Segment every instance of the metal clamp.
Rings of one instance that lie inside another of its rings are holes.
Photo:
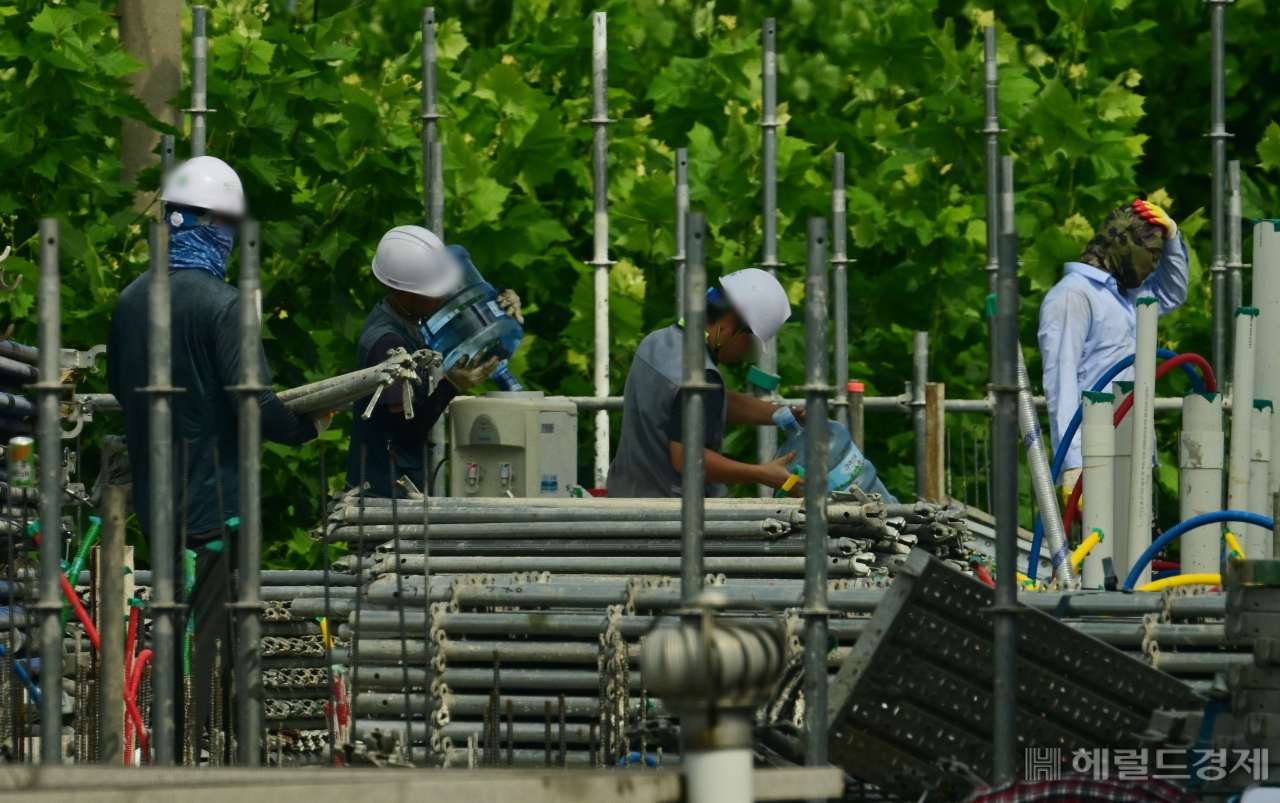
[[[606,125],[618,123],[618,120],[610,118],[588,118],[581,121],[583,123],[587,123],[595,125]]]

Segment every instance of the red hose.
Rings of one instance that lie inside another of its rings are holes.
[[[125,684],[127,689],[130,679],[130,675],[134,659],[134,652],[136,644],[136,638],[138,619],[138,608],[130,606],[125,653]]]
[[[91,643],[96,651],[100,650],[100,641],[98,632],[79,599],[67,577],[59,570],[59,574],[63,594],[71,605],[90,639]],[[40,541],[39,532],[32,535],[35,544],[39,545]]]
[[[1172,570],[1181,570],[1181,565],[1179,562],[1175,562],[1163,560],[1153,560],[1151,563],[1151,568],[1153,572]]]
[[[1063,521],[1064,533],[1070,533],[1071,527],[1077,514],[1082,493],[1083,483],[1083,473],[1078,478],[1068,502]]]
[[[143,650],[137,657],[129,674],[128,686],[125,701],[130,719],[138,737],[138,744],[142,755],[141,763],[146,763],[147,745],[145,730],[141,714],[136,701],[137,694],[143,667],[152,657],[152,650]],[[124,764],[130,765],[132,756],[132,732],[126,727]]]
[[[995,583],[981,564],[981,563],[975,560],[970,563],[975,572],[984,583],[993,588],[995,587]]]

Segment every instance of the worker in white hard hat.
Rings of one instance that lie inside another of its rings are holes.
[[[464,276],[460,260],[469,258],[459,246],[446,246],[434,233],[420,226],[398,226],[388,231],[380,241],[372,265],[374,276],[391,290],[366,317],[358,340],[355,371],[384,362],[390,349],[403,348],[411,353],[427,347],[421,322],[433,315],[460,286]],[[357,488],[363,479],[368,497],[391,497],[401,477],[406,477],[420,490],[429,486],[425,464],[429,431],[457,394],[485,382],[497,369],[498,359],[477,355],[469,361],[460,361],[446,371],[444,380],[428,396],[425,381],[414,389],[413,419],[404,418],[403,382],[385,389],[370,418],[355,417],[347,463],[347,488]],[[495,299],[504,313],[523,324],[520,299],[513,290],[503,289]],[[365,409],[371,397],[355,401],[355,409]],[[437,453],[430,463],[437,466],[444,456]],[[388,448],[394,456],[394,477]]]
[[[150,537],[152,522],[150,478],[155,471],[171,472],[174,480],[173,512],[182,527],[188,550],[195,553],[194,585],[185,599],[194,620],[195,646],[191,661],[195,732],[202,735],[210,712],[210,669],[214,665],[215,641],[221,640],[223,668],[233,666],[227,605],[228,572],[239,542],[232,530],[227,540],[232,550],[224,549],[224,524],[239,515],[239,403],[233,387],[243,383],[240,372],[239,291],[226,282],[226,267],[246,205],[241,182],[234,170],[220,159],[204,155],[183,163],[166,181],[161,197],[164,220],[168,225],[172,340],[172,385],[181,391],[171,396],[175,449],[171,466],[150,465],[148,410],[148,334],[150,273],[142,274],[120,293],[113,312],[107,350],[108,386],[121,405],[132,474],[132,498],[140,529]],[[331,421],[330,415],[312,421],[291,412],[275,394],[263,351],[260,398],[262,439],[296,447],[318,437]],[[186,577],[184,554],[174,549],[179,577]],[[181,721],[175,733],[185,733]],[[182,705],[174,709],[181,720]]]
[[[772,416],[779,406],[741,392],[726,390],[719,365],[755,358],[791,315],[790,301],[777,279],[764,270],[749,268],[726,275],[708,291],[705,380],[716,387],[706,394],[706,455],[706,496],[723,497],[729,484],[761,484],[780,489],[792,475],[785,467],[793,452],[761,465],[737,462],[721,454],[726,425],[774,426]],[[676,497],[682,494],[681,470],[683,455],[683,404],[679,385],[683,382],[683,326],[678,323],[649,334],[640,344],[625,384],[622,428],[619,446],[607,478],[610,497]],[[796,418],[804,424],[804,408],[795,408]]]

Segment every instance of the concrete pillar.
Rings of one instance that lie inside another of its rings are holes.
[[[1191,393],[1183,398],[1182,426],[1179,441],[1180,496],[1180,519],[1184,521],[1202,514],[1222,510],[1224,443],[1222,412],[1222,395],[1218,393]],[[1186,533],[1181,540],[1181,561],[1183,573],[1217,573],[1219,568],[1221,525],[1209,525]]]

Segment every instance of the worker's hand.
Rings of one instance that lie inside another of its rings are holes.
[[[328,412],[311,421],[316,428],[316,439],[320,438],[333,422],[334,412]]]
[[[1164,230],[1164,239],[1168,240],[1174,238],[1178,231],[1176,224],[1164,209],[1159,206],[1144,200],[1138,199],[1132,204],[1135,211],[1141,218],[1154,225],[1159,226]]]
[[[787,469],[786,464],[795,457],[796,453],[794,450],[769,462],[760,465],[762,475],[760,479],[760,483],[779,490],[793,474]],[[804,479],[799,479],[788,493],[798,495],[796,491],[804,486]]]
[[[468,361],[459,360],[445,373],[445,377],[460,393],[481,384],[492,376],[497,368],[499,359],[495,356],[482,363],[483,354],[476,354]]]
[[[521,311],[521,300],[514,290],[505,287],[497,296],[496,299],[499,308],[503,310],[508,317],[512,317],[519,323],[523,325],[524,321]]]
[[[807,409],[804,405],[792,407],[790,408],[796,420],[802,427],[806,425],[806,417]]]

